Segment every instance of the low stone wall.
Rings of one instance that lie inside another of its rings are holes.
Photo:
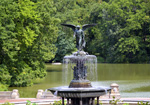
[[[104,98],[111,99],[115,98],[116,99],[120,99],[121,98],[119,90],[119,85],[115,83],[113,83],[109,86],[111,87],[111,91],[108,93],[102,96],[100,96],[100,98]]]
[[[19,94],[17,89],[12,90],[14,91],[0,91],[0,99],[18,99],[19,98]]]

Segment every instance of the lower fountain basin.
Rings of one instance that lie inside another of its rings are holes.
[[[58,96],[68,98],[82,98],[93,97],[97,97],[107,94],[109,91],[110,93],[111,88],[109,87],[98,86],[94,87],[86,88],[70,88],[67,86],[63,86],[59,87],[56,87],[48,89],[49,90],[55,95]]]

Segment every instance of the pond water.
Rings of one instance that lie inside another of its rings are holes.
[[[118,83],[121,96],[122,97],[149,97],[150,99],[150,64],[98,64],[97,67],[98,77],[98,81],[91,81],[93,86],[110,86],[110,84],[114,83]],[[69,82],[68,84],[64,84],[62,81],[62,65],[56,65],[46,64],[47,68],[47,74],[46,78],[41,82],[43,83],[35,84],[30,87],[13,87],[9,88],[9,90],[16,89],[18,89],[20,94],[20,97],[36,97],[36,96],[38,89],[42,89],[45,90],[49,88],[60,86],[69,85]],[[70,80],[73,78],[69,78]]]

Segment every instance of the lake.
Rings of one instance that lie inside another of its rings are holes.
[[[110,84],[114,83],[118,83],[121,96],[122,97],[149,97],[150,99],[150,64],[97,64],[98,80],[96,81],[91,81],[93,86],[110,86]],[[49,88],[60,86],[69,85],[69,82],[68,84],[64,84],[62,81],[62,65],[58,65],[46,64],[47,68],[47,74],[46,78],[41,82],[43,83],[35,84],[30,87],[13,87],[9,88],[9,90],[16,89],[18,89],[20,94],[20,97],[36,97],[36,96],[38,89],[42,89],[45,90]],[[69,78],[70,80],[72,79],[70,78]]]

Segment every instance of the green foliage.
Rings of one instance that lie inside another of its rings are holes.
[[[109,101],[109,104],[113,105],[117,105],[119,101],[120,103],[120,100],[119,99],[115,99],[115,97],[113,97],[113,100]]]
[[[144,102],[140,101],[142,102],[138,102],[138,105],[149,105],[149,102]]]
[[[62,100],[58,101],[54,101],[53,105],[62,105]],[[66,104],[66,99],[64,103]]]
[[[55,102],[51,105],[62,105],[62,100],[58,101],[53,101]],[[68,101],[64,100],[64,104],[67,104],[67,102]]]
[[[129,103],[125,103],[122,105],[129,105]]]
[[[136,36],[134,37],[130,37],[125,39],[123,38],[119,39],[118,43],[116,44],[114,49],[116,50],[114,51],[119,59],[116,58],[114,61],[115,62],[120,62],[124,63],[123,62],[127,63],[131,63],[144,62],[149,60],[147,59],[148,57],[145,58],[146,54],[147,56],[146,51],[141,43],[140,37],[136,37]]]
[[[102,2],[98,0],[64,0],[63,2],[59,2],[55,0],[54,4],[56,8],[56,17],[60,18],[62,23],[69,23],[77,25],[77,24],[82,25],[86,23],[95,23],[99,24],[95,27],[91,28],[85,36],[87,42],[86,47],[87,48],[83,49],[91,54],[99,53],[99,58],[104,58],[103,62],[120,63],[145,63],[149,62],[150,50],[148,46],[150,45],[150,39],[149,41],[150,31],[149,27],[150,21],[150,14],[148,9],[150,4],[150,2],[149,1],[137,0],[134,1],[130,0],[109,0],[105,2],[105,1]],[[71,30],[67,28],[63,29],[60,28],[64,33],[69,35],[71,37],[72,33],[73,35],[72,30]],[[62,59],[63,56],[67,54],[65,50],[64,53],[59,53],[59,56],[58,53],[59,51],[57,51],[56,58],[60,61],[57,56],[58,56]],[[59,38],[56,44],[58,49],[59,50],[60,45],[57,44],[61,43],[65,40],[61,38],[62,42],[61,42]],[[73,41],[72,41],[71,45],[75,42]],[[61,27],[63,26],[58,26]]]
[[[65,35],[63,32],[60,32],[56,43],[56,47],[58,48],[56,54],[56,56],[54,60],[55,62],[59,61],[63,61],[62,60],[65,55],[69,55],[73,53],[71,52],[78,50],[75,48],[75,44],[73,43],[74,41],[73,37],[68,36],[70,37],[68,37],[66,33]]]
[[[0,91],[8,91],[8,86],[3,84],[0,84]]]
[[[18,0],[19,11],[18,12],[19,16],[17,18],[18,22],[17,20],[16,25],[17,25],[16,28],[18,35],[18,39],[21,44],[20,46],[22,47],[19,47],[23,50],[25,50],[34,43],[34,41],[38,35],[36,33],[34,28],[38,27],[37,26],[37,21],[39,20],[36,11],[33,10],[37,7],[36,6],[35,3],[29,0]]]
[[[124,102],[119,99],[115,99],[115,97],[113,97],[113,100],[109,101],[109,104],[114,105],[116,105],[120,102]],[[129,105],[129,103],[123,103],[125,104],[121,104],[124,105]]]
[[[40,82],[44,81],[45,78],[37,78],[33,80],[33,83],[35,84],[42,83]]]
[[[97,56],[97,62],[100,63],[105,63],[105,61],[103,57],[99,56]]]
[[[0,66],[0,75],[1,73],[0,78],[1,84],[10,84],[11,77],[7,69],[6,65],[2,64]]]
[[[149,28],[150,20],[149,16],[150,16],[148,9],[149,1],[137,0],[134,1],[130,0],[111,0],[107,3],[103,1],[102,5],[98,4],[94,4],[91,13],[91,21],[96,21],[94,22],[98,23],[98,27],[95,31],[91,31],[91,35],[93,35],[93,39],[92,43],[89,43],[89,48],[92,48],[90,49],[86,49],[91,51],[91,49],[96,45],[96,49],[91,53],[100,53],[100,57],[101,55],[104,59],[105,57],[106,62],[123,63],[146,63],[150,60],[149,57],[149,51],[150,51],[148,47],[150,43],[145,41],[149,41],[150,32]],[[91,41],[91,36],[89,40],[90,41]]]
[[[28,86],[32,85],[34,80],[38,78],[44,78],[46,75],[45,61],[47,61],[53,59],[56,51],[55,42],[57,38],[57,26],[56,26],[59,21],[59,19],[52,17],[55,11],[55,9],[54,9],[52,0],[44,1],[42,0],[37,2],[33,2],[30,0],[0,0],[0,38],[0,71],[2,74],[0,78],[2,84],[7,84],[10,86]]]
[[[149,102],[144,102],[140,101],[142,102],[138,102],[138,105],[149,105]]]
[[[27,100],[27,101],[26,105],[38,105],[35,103],[31,103],[31,101]]]
[[[15,105],[15,104],[7,102],[4,103],[4,104],[1,105]]]
[[[81,25],[91,23],[97,23],[97,26],[92,28],[86,32],[85,33],[86,42],[86,47],[87,48],[83,49],[91,54],[99,53],[98,57],[101,58],[102,62],[119,63],[148,63],[150,60],[150,27],[149,29],[150,21],[150,13],[149,11],[150,1],[137,0],[131,1],[133,0],[102,0],[104,1],[98,0],[63,0],[63,2],[58,2],[58,0],[54,0],[54,4],[56,8],[56,13],[55,17],[59,18],[61,19],[61,23],[68,23],[77,25],[77,24]],[[55,60],[61,61],[62,57],[68,53],[66,51],[59,52],[60,47],[61,43],[63,45],[66,50],[70,50],[66,47],[67,42],[62,38],[63,39],[58,38],[58,40],[56,43],[57,49],[58,47],[57,53],[55,57],[56,58]],[[72,30],[67,28],[60,28],[63,26],[59,26],[59,30],[64,31],[59,33],[63,34],[64,32],[68,36],[73,37],[70,35],[73,35]],[[71,45],[75,43],[73,40],[72,43],[69,42]],[[59,37],[61,37],[60,34]]]
[[[17,54],[17,50],[19,43],[17,39],[16,40],[15,23],[13,20],[17,15],[16,11],[18,10],[17,8],[17,4],[11,0],[3,0],[3,1],[1,0],[0,7],[0,13],[1,11],[0,18],[0,44],[1,42],[0,47],[0,66],[1,72],[2,74],[0,78],[3,84],[7,84],[10,85],[11,81],[10,83],[11,77],[12,77],[10,72],[8,72],[12,70],[11,69],[12,65],[14,65],[14,63],[17,59],[16,58]],[[6,75],[6,79],[5,76],[2,76],[5,75]]]

